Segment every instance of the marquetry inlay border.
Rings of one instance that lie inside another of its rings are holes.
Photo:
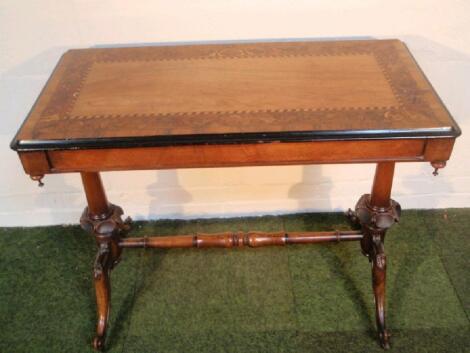
[[[148,133],[149,123],[153,125],[157,134],[190,134],[211,124],[214,118],[220,118],[224,133],[249,132],[251,124],[255,121],[266,121],[267,132],[295,125],[310,131],[314,122],[315,130],[328,130],[328,121],[332,119],[340,120],[343,130],[354,129],[361,125],[366,129],[376,128],[376,121],[381,121],[384,128],[391,128],[398,122],[405,127],[426,126],[431,121],[435,121],[435,126],[439,126],[439,119],[426,100],[426,91],[420,88],[410,72],[405,61],[393,41],[346,41],[339,44],[334,42],[305,42],[263,43],[224,45],[208,45],[94,49],[73,51],[66,59],[61,78],[55,88],[54,92],[37,119],[33,133],[39,139],[45,131],[50,131],[58,126],[68,129],[67,122],[79,126],[93,121],[112,137],[114,132],[132,122],[132,128],[135,133],[141,135]],[[256,58],[285,58],[312,56],[348,56],[351,55],[372,55],[376,60],[399,105],[383,107],[356,107],[293,109],[280,110],[180,112],[176,113],[103,115],[72,115],[73,108],[82,87],[94,63],[137,61],[192,60],[214,60]],[[178,133],[168,127],[178,125]]]

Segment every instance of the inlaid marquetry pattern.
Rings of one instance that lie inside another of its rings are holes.
[[[331,42],[297,43],[293,42],[233,45],[214,45],[192,46],[190,51],[187,46],[123,48],[109,48],[75,52],[69,61],[53,95],[40,114],[40,119],[36,122],[37,131],[46,131],[59,123],[66,131],[72,125],[78,128],[92,121],[96,123],[102,137],[114,137],[114,132],[127,126],[132,121],[133,130],[137,135],[156,134],[192,134],[201,131],[210,132],[216,118],[218,122],[218,132],[228,133],[253,131],[253,120],[262,125],[263,132],[281,131],[293,125],[300,131],[329,129],[332,121],[337,121],[343,129],[356,129],[358,125],[365,129],[374,129],[377,121],[381,121],[381,128],[392,128],[398,121],[406,128],[409,120],[415,125],[438,119],[411,75],[392,42],[386,41],[355,41],[333,46]],[[283,107],[281,100],[274,109],[192,110],[177,110],[159,112],[158,109],[143,108],[134,112],[108,112],[103,107],[99,114],[87,114],[83,111],[76,112],[76,102],[81,99],[84,87],[88,84],[88,75],[96,65],[127,63],[176,62],[180,61],[190,65],[197,61],[221,61],[251,59],[300,60],[313,57],[336,57],[349,58],[365,56],[373,59],[389,89],[391,98],[384,105],[316,106],[295,106]]]
[[[154,61],[190,61],[195,62],[203,60],[233,60],[261,58],[265,60],[269,58],[289,60],[315,56],[321,57],[336,56],[341,56],[345,58],[358,55],[369,56],[375,59],[377,55],[366,48],[350,50],[346,48],[341,51],[335,50],[326,51],[320,48],[306,46],[304,47],[290,47],[289,50],[281,48],[273,48],[263,51],[255,48],[251,49],[225,48],[208,52],[194,53],[190,56],[175,55],[173,50],[170,56],[166,51],[134,50],[122,53],[110,50],[98,52],[94,55],[85,55],[77,56],[73,64],[67,67],[67,71],[64,75],[67,79],[62,80],[53,97],[42,113],[42,117],[58,115],[66,116],[70,119],[109,118],[115,118],[114,114],[100,114],[94,115],[78,114],[72,114],[75,102],[80,96],[82,87],[94,64],[107,64],[137,62],[141,65]],[[158,113],[154,115],[199,115],[229,113],[227,114],[292,113],[319,111],[361,109],[368,110],[397,108],[397,104],[389,104],[385,106],[368,106],[356,107],[352,106],[330,107],[298,107],[287,109],[271,109],[219,111],[174,111],[170,113]],[[380,68],[392,88],[394,86],[386,72],[383,63]],[[155,114],[152,111],[145,114],[132,114],[133,117],[141,117],[146,118]],[[392,89],[398,103],[400,99],[397,89]],[[261,61],[261,66],[265,63]]]

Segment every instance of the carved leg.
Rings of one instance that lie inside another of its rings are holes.
[[[376,323],[378,330],[379,340],[383,348],[388,349],[389,347],[389,334],[386,329],[385,318],[385,296],[386,274],[386,255],[385,257],[383,242],[385,231],[372,233],[371,263],[372,263],[372,283],[374,294],[376,310]]]
[[[399,220],[401,209],[399,204],[390,198],[393,176],[394,166],[394,162],[385,162],[380,164],[378,162],[371,195],[363,195],[358,202],[355,209],[355,216],[361,225],[364,236],[361,241],[361,247],[363,254],[367,256],[372,266],[372,284],[374,295],[376,310],[376,320],[380,345],[387,350],[390,346],[389,340],[390,336],[386,328],[385,315],[386,260],[384,249],[384,239],[387,229]]]
[[[98,173],[82,173],[82,179],[88,203],[88,207],[84,211],[80,221],[82,228],[94,235],[98,246],[98,252],[96,256],[94,267],[94,279],[98,318],[97,320],[96,335],[93,341],[93,347],[98,350],[103,349],[110,308],[110,298],[111,294],[110,281],[110,270],[119,262],[121,251],[119,245],[119,241],[122,235],[129,229],[128,222],[123,222],[121,218],[123,212],[121,208],[108,203],[100,177]]]
[[[94,269],[94,279],[97,308],[97,314],[98,318],[96,330],[96,335],[93,341],[93,345],[94,349],[101,350],[104,348],[104,342],[110,306],[110,287],[109,278],[111,267],[111,257],[109,245],[106,243],[101,243],[95,260]]]

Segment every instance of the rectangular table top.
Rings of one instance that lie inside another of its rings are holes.
[[[13,149],[21,151],[38,150],[104,148],[197,144],[249,143],[277,141],[348,140],[371,138],[457,137],[460,130],[403,43],[397,40],[361,40],[348,41],[279,42],[85,49],[71,50],[64,54],[11,145]]]

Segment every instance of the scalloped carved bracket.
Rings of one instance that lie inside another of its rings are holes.
[[[95,276],[97,267],[99,272],[99,265],[104,263],[102,260],[98,261],[98,258],[102,259],[107,256],[107,251],[112,259],[111,264],[111,268],[115,266],[119,261],[121,252],[121,248],[119,246],[119,240],[127,234],[131,227],[130,225],[132,221],[129,217],[122,221],[123,209],[116,205],[110,204],[109,209],[109,214],[99,218],[93,217],[86,207],[80,219],[81,227],[86,231],[94,235],[99,247],[97,257],[97,261],[95,261]]]
[[[391,227],[395,223],[399,222],[401,214],[401,206],[395,201],[391,199],[389,207],[378,207],[370,204],[370,194],[366,194],[361,197],[356,205],[354,215],[359,223],[371,230],[385,230]]]
[[[110,203],[109,209],[110,211],[107,216],[100,218],[96,218],[89,214],[88,207],[86,207],[80,219],[80,224],[83,229],[99,238],[104,240],[108,237],[115,236],[125,236],[130,229],[130,225],[132,221],[129,216],[124,220],[122,220],[123,211],[121,207]]]

